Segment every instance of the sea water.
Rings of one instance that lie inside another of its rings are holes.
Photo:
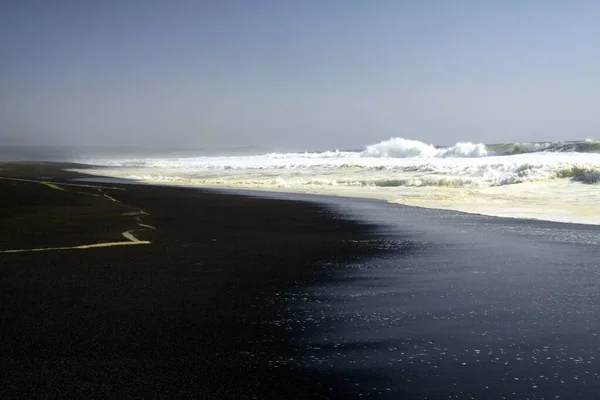
[[[286,368],[331,383],[331,398],[368,398],[537,399],[560,398],[597,399],[600,391],[600,246],[598,211],[600,158],[595,141],[497,145],[458,144],[444,149],[398,138],[357,151],[341,152],[267,154],[258,156],[106,159],[98,161],[109,168],[97,171],[101,174],[172,184],[267,189],[271,192],[243,192],[247,194],[318,202],[337,215],[377,227],[373,238],[355,243],[369,250],[369,257],[338,263],[322,261],[323,279],[310,286],[300,285],[272,294],[272,302],[280,307],[278,315],[267,321],[288,350],[271,360],[271,368]],[[431,210],[346,196],[379,198],[401,203],[463,211]],[[273,190],[337,195],[333,197],[272,192]],[[516,219],[477,215],[472,213],[525,217]],[[589,225],[549,222],[544,220],[584,222]]]
[[[417,141],[400,138],[392,139],[354,151],[334,151],[291,153],[270,153],[257,155],[162,157],[111,157],[77,160],[102,166],[101,170],[86,170],[85,172],[156,183],[210,187],[242,188],[301,193],[324,194],[380,199],[401,204],[462,211],[487,215],[594,224],[600,223],[600,142],[592,140],[569,142],[487,144],[461,143],[448,147],[437,147]]]

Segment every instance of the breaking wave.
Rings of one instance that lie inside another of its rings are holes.
[[[154,158],[119,160],[105,160],[98,163],[109,166],[136,167],[188,167],[211,168],[211,163],[216,169],[259,168],[264,165],[271,167],[292,168],[296,165],[302,165],[308,162],[314,165],[320,164],[325,165],[350,166],[354,163],[361,164],[356,158],[399,159],[472,158],[481,158],[497,156],[510,156],[534,153],[600,153],[600,141],[589,139],[578,141],[530,142],[498,144],[488,144],[465,142],[459,142],[452,146],[445,147],[428,144],[419,141],[395,137],[388,140],[367,146],[363,150],[353,151],[342,151],[338,150],[318,152],[290,153],[270,153],[262,155],[240,156],[161,158]]]
[[[438,157],[442,158],[451,157],[486,157],[488,153],[485,145],[466,142],[460,142],[451,147],[445,148],[437,148],[419,141],[400,138],[390,138],[392,139],[368,146],[361,152],[361,156],[366,157],[391,158],[405,158],[416,157],[425,158]]]
[[[392,138],[357,151],[334,151],[295,153],[272,153],[261,155],[203,157],[121,159],[105,160],[94,164],[119,170],[119,177],[165,182],[179,182],[183,179],[207,185],[302,187],[329,186],[377,187],[483,187],[500,186],[561,178],[567,178],[574,182],[586,184],[600,184],[600,142],[589,139],[577,142],[520,143],[489,145],[461,142],[449,147],[438,147],[414,140]]]
[[[567,141],[510,143],[500,144],[487,144],[464,142],[459,142],[452,146],[447,147],[430,145],[423,142],[396,137],[379,143],[367,146],[360,154],[364,157],[393,158],[409,158],[413,157],[424,158],[448,158],[452,157],[465,158],[522,154],[544,152],[560,152],[600,153],[600,141],[589,139],[581,141]]]

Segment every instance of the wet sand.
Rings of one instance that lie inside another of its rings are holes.
[[[37,164],[12,168],[0,165],[0,174],[31,180],[0,180],[3,249],[29,245],[69,245],[133,241],[122,233],[129,232],[141,243],[127,246],[0,254],[0,321],[1,393],[3,397],[64,398],[384,398],[562,398],[597,399],[600,388],[598,333],[600,329],[599,231],[597,226],[494,217],[400,205],[365,199],[242,191],[229,192],[107,183],[92,187],[68,186],[59,182],[75,175]]]
[[[111,184],[63,185],[81,174],[62,171],[68,164],[0,164],[0,180],[0,250],[65,247],[128,241],[123,232],[131,232],[144,245],[0,253],[0,377],[2,398],[303,398],[324,397],[337,378],[322,379],[275,368],[269,362],[286,349],[270,321],[279,306],[272,295],[284,289],[318,281],[327,263],[362,258],[366,251],[354,241],[369,237],[369,226],[338,218],[335,214],[310,203],[227,195],[182,188]]]

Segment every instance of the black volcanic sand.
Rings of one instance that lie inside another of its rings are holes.
[[[273,293],[320,279],[324,263],[360,258],[367,251],[351,241],[368,237],[368,227],[339,218],[316,204],[225,195],[189,189],[133,185],[93,184],[99,188],[64,185],[62,191],[34,182],[0,179],[0,250],[82,245],[123,240],[121,232],[139,228],[134,213],[142,209],[151,215],[143,217],[143,222],[158,228],[134,233],[138,239],[152,241],[150,245],[0,254],[0,398],[322,398],[334,382],[296,374],[269,366],[269,361],[284,351],[279,338],[268,322],[274,315]],[[71,165],[42,163],[0,164],[0,176],[59,182],[81,175],[60,170]],[[110,201],[104,194],[119,200],[122,204]]]

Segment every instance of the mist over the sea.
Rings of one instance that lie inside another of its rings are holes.
[[[142,153],[179,150],[222,152],[238,149],[290,152],[360,149],[393,137],[410,138],[429,144],[450,146],[458,142],[497,143],[597,139],[600,125],[597,113],[600,96],[599,68],[600,3],[587,1],[515,2],[397,2],[313,1],[272,3],[160,1],[131,2],[13,1],[4,2],[0,19],[0,47],[3,61],[0,76],[0,146],[45,146],[91,150],[101,148],[122,154],[124,148]]]

